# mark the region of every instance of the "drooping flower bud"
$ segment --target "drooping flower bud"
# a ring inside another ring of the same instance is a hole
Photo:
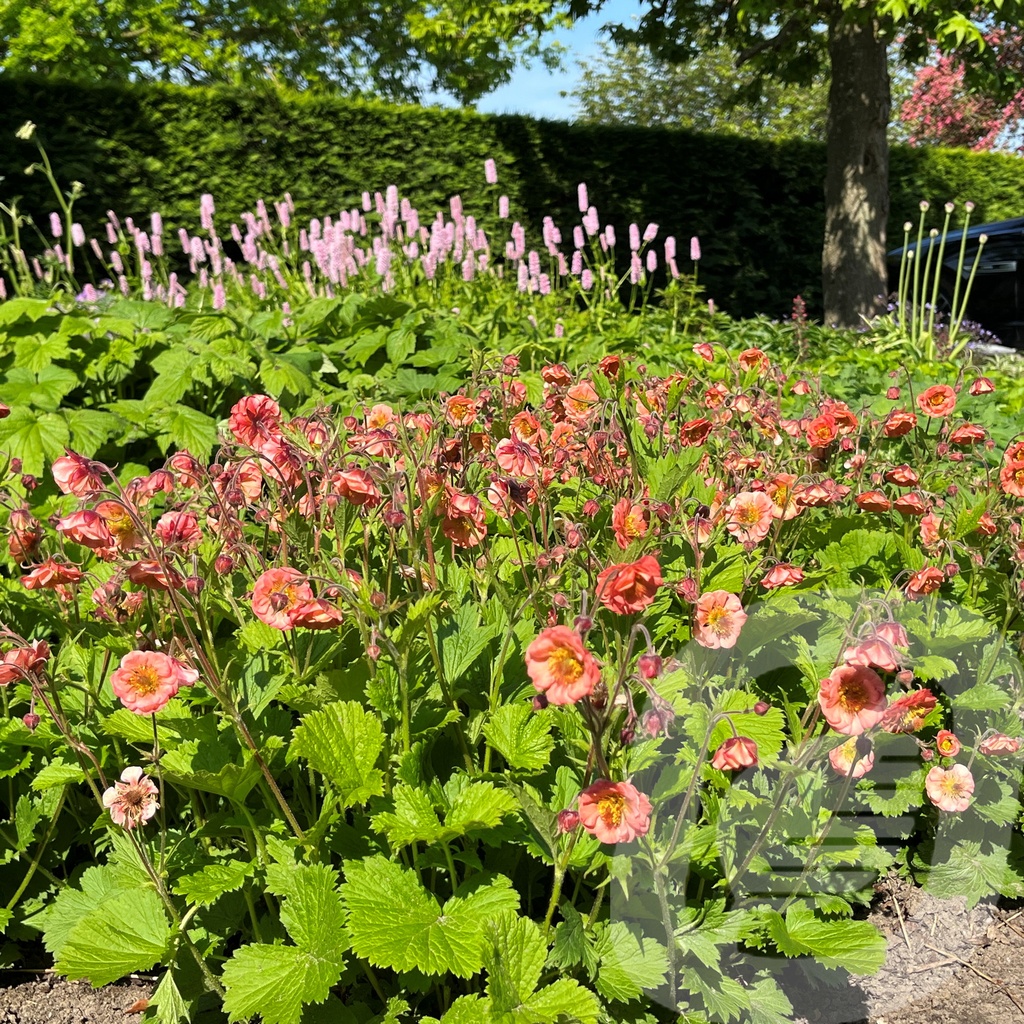
[[[557,819],[558,829],[561,834],[565,834],[573,831],[579,826],[580,818],[579,814],[575,809],[567,808],[558,812]]]

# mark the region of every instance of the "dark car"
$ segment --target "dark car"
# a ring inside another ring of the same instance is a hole
[[[968,298],[964,319],[975,322],[996,335],[1005,346],[1024,347],[1024,217],[970,227],[966,233],[966,249],[962,267],[959,293],[962,297],[979,249],[979,236],[986,236]],[[943,251],[939,308],[948,311],[953,299],[963,231],[949,231]],[[905,250],[902,246],[887,253],[890,287],[893,294],[897,291],[901,261]],[[934,283],[934,262],[941,236],[932,239],[927,237],[921,241],[921,252],[914,255],[923,272],[930,244],[936,247],[930,279]],[[916,236],[912,234],[908,249],[917,250]],[[930,285],[924,301],[931,301]]]

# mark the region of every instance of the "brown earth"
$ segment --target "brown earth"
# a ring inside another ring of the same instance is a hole
[[[1024,1024],[1024,910],[1017,905],[981,904],[968,911],[964,899],[940,900],[893,878],[882,885],[871,918],[890,940],[886,963],[875,976],[853,978],[840,976],[839,972],[815,971],[798,976],[788,971],[786,991],[794,1003],[798,1024],[948,1024]],[[19,972],[2,972],[0,980],[0,1012],[0,1024],[136,1024],[144,1007],[137,1002],[150,994],[154,983],[141,978],[94,990],[86,982],[69,982],[46,973],[15,984]]]

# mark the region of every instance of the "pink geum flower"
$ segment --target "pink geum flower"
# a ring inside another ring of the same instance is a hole
[[[645,535],[648,530],[649,509],[642,504],[633,502],[629,497],[623,497],[614,507],[612,512],[611,523],[617,545],[624,550],[628,548],[632,541]]]
[[[583,381],[568,388],[562,400],[566,418],[577,424],[585,424],[595,415],[599,406],[600,399],[593,385],[588,381]]]
[[[114,540],[104,520],[97,512],[90,510],[77,510],[58,520],[55,529],[73,543],[92,549],[112,548]]]
[[[184,586],[184,578],[172,567],[163,565],[155,560],[139,560],[128,567],[126,574],[130,581],[148,589],[161,590],[179,589]]]
[[[541,462],[541,452],[529,442],[510,437],[503,439],[496,445],[494,453],[497,464],[504,472],[514,477],[524,478],[532,478],[538,475]]]
[[[582,792],[579,798],[579,817],[583,828],[603,843],[611,845],[633,841],[636,837],[646,835],[650,826],[651,804],[647,796],[636,789],[631,783],[625,782],[614,783],[608,780],[599,780]]]
[[[942,570],[935,567],[926,567],[910,575],[905,587],[905,592],[908,598],[913,599],[929,594],[940,588],[946,578]]]
[[[995,733],[985,738],[978,746],[978,752],[987,755],[1012,754],[1017,752],[1022,744],[1020,740],[1001,733]]]
[[[78,582],[84,575],[82,571],[74,566],[48,558],[45,562],[35,567],[27,574],[21,577],[21,585],[29,590],[42,589],[57,589],[68,584]]]
[[[162,543],[168,548],[177,548],[184,552],[195,550],[202,543],[203,536],[195,514],[187,511],[173,511],[163,514],[157,522],[154,531]]]
[[[955,391],[947,385],[939,384],[928,388],[917,396],[917,405],[925,415],[933,417],[947,417],[955,408],[957,399]]]
[[[964,764],[954,764],[949,770],[936,766],[932,767],[926,776],[925,787],[929,800],[941,810],[952,813],[966,810],[972,801],[975,784],[970,770]]]
[[[756,742],[748,737],[734,736],[725,740],[717,749],[714,754],[711,762],[713,767],[720,770],[737,770],[756,765],[758,761],[758,754]]]
[[[0,686],[4,686],[23,680],[27,673],[36,671],[44,665],[50,656],[50,649],[45,640],[38,640],[26,647],[15,647],[4,653],[0,666]]]
[[[712,649],[726,649],[734,647],[748,615],[743,611],[740,598],[736,595],[723,590],[717,590],[701,595],[696,602],[695,611],[694,638],[699,645]]]
[[[258,579],[253,587],[252,604],[253,610],[258,619],[271,627],[284,631],[295,627],[294,617],[297,610],[316,599],[305,575],[289,567],[267,569]]]
[[[734,538],[747,547],[753,547],[766,537],[776,516],[776,505],[768,495],[762,491],[750,491],[736,494],[725,507],[726,527],[728,531]]]
[[[859,741],[858,736],[852,736],[829,752],[829,759],[832,767],[838,774],[856,779],[861,777],[871,770],[874,764],[874,752],[869,741],[865,740]],[[858,756],[858,741],[867,746],[867,752]]]
[[[840,665],[828,677],[821,681],[818,699],[819,705],[826,720],[835,731],[848,735],[856,736],[877,725],[886,714],[885,686],[880,677],[870,668],[853,665]]]
[[[114,693],[128,709],[138,714],[148,714],[161,710],[177,693],[181,686],[193,684],[199,677],[199,672],[188,668],[175,658],[156,651],[134,651],[122,657],[119,668],[111,674],[111,682]]]
[[[65,455],[55,460],[52,467],[52,474],[59,489],[65,494],[74,494],[79,497],[88,497],[105,488],[102,474],[106,468],[101,464],[87,459],[80,455],[67,451]]]
[[[236,442],[261,452],[269,440],[281,438],[280,406],[268,395],[258,394],[244,397],[231,409],[228,426]]]
[[[843,659],[846,664],[869,667],[888,672],[897,672],[900,666],[899,656],[890,643],[876,633],[844,651]]]
[[[579,633],[565,626],[558,625],[544,629],[528,647],[525,654],[527,672],[536,690],[546,695],[549,703],[559,705],[571,704],[591,694],[600,678],[599,666],[591,653],[587,651]]]
[[[158,789],[151,779],[145,775],[141,767],[128,767],[121,773],[120,780],[102,794],[103,805],[109,810],[114,823],[130,830],[152,818],[158,809]]]
[[[450,486],[446,486],[445,495],[438,509],[442,515],[442,532],[455,546],[465,548],[479,545],[487,534],[486,515],[482,502],[474,495],[465,494]]]
[[[658,561],[653,555],[645,555],[636,562],[617,564],[608,567],[598,574],[596,594],[600,603],[616,614],[628,614],[642,611],[654,601],[656,592],[664,582]]]
[[[803,581],[804,575],[802,568],[786,563],[778,563],[762,578],[761,586],[769,590],[784,587],[793,586]]]

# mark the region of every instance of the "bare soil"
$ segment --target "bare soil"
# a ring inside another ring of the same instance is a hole
[[[964,899],[940,900],[893,877],[881,884],[871,918],[887,935],[889,946],[886,963],[875,976],[849,977],[835,971],[797,969],[788,973],[785,987],[794,1004],[797,1024],[919,1024],[923,1021],[955,1022],[959,1024],[1024,1024],[1024,910],[1017,904],[982,903],[968,911]],[[94,990],[86,982],[71,982],[46,974],[16,984],[18,972],[1,972],[0,986],[0,1024],[134,1024],[139,1021],[154,983],[141,978]]]

